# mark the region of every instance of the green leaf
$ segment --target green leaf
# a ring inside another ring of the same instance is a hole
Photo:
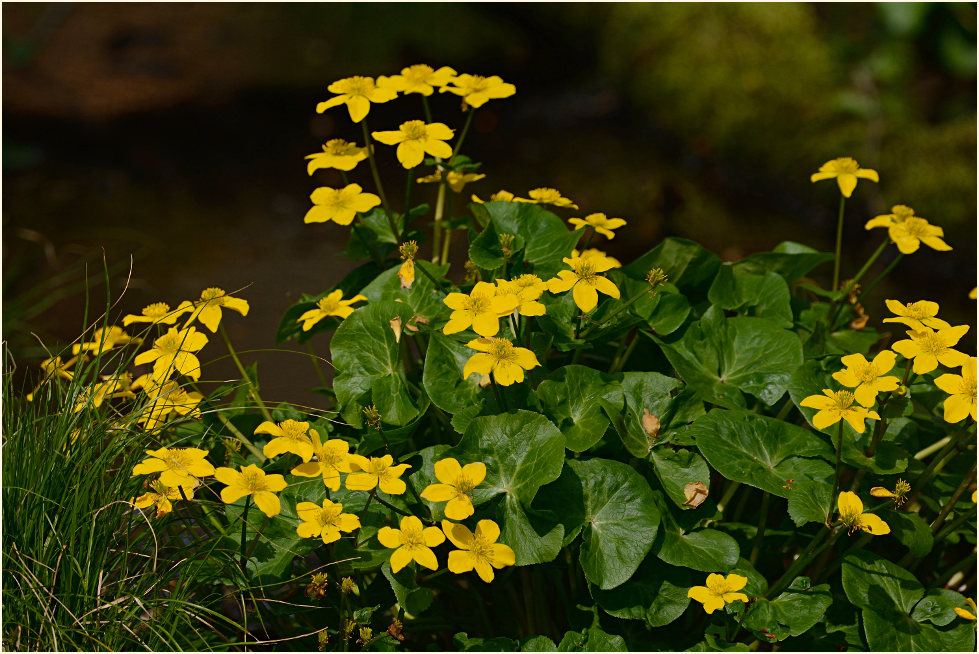
[[[669,237],[665,239],[662,243],[623,269],[626,274],[636,279],[644,279],[651,268],[659,267],[664,270],[670,282],[689,298],[699,298],[704,296],[721,263],[719,258],[696,243],[685,239]]]
[[[797,527],[810,522],[823,523],[833,505],[833,500],[830,496],[832,488],[829,483],[817,482],[806,480],[794,481],[788,494],[788,513]]]
[[[623,411],[609,416],[625,447],[635,457],[644,459],[655,444],[669,439],[676,429],[688,423],[703,412],[703,403],[688,394],[682,393],[683,384],[679,380],[654,372],[626,372],[619,376],[624,399]],[[659,438],[654,440],[647,435],[641,424],[645,409],[661,420]]]
[[[384,256],[395,249],[397,238],[392,233],[390,223],[385,212],[382,207],[377,207],[361,216],[364,226],[358,220],[349,227],[351,231],[346,252],[346,256],[354,260],[366,259],[371,257],[370,249],[364,242],[366,241]],[[395,222],[399,231],[403,233],[405,224],[410,222],[416,217],[426,214],[429,209],[428,205],[424,204],[410,209],[408,221],[402,214],[395,214]]]
[[[878,611],[866,607],[862,611],[863,624],[868,645],[873,651],[976,651],[976,633],[973,622],[961,620],[943,627],[936,627],[929,623],[918,622],[912,616]]]
[[[532,266],[533,272],[543,279],[555,276],[558,270],[567,268],[561,259],[568,257],[582,234],[568,230],[563,221],[554,214],[536,204],[511,202],[490,202],[481,205],[480,212],[485,211],[489,216],[490,220],[485,232],[493,228],[487,239],[495,238],[498,246],[498,234],[510,234],[521,237],[524,243],[523,261]],[[479,236],[470,248],[470,257],[475,246],[479,251],[485,246],[486,252],[494,261],[494,252],[489,243],[482,243]],[[477,251],[475,256],[480,257],[484,252]]]
[[[685,611],[690,602],[687,593],[693,582],[689,571],[685,568],[666,565],[652,557],[647,557],[633,576],[623,584],[613,589],[603,590],[593,584],[589,585],[591,595],[604,611],[615,617],[624,619],[641,620],[651,628],[659,627],[672,623]]]
[[[715,409],[694,422],[687,430],[694,437],[698,448],[710,464],[727,479],[742,482],[781,497],[792,497],[791,486],[803,480],[826,481],[832,478],[833,468],[822,459],[813,457],[830,458],[832,454],[827,443],[813,433],[785,422],[748,412]],[[792,485],[786,482],[792,478]]]
[[[558,646],[558,652],[595,652],[628,651],[625,641],[621,636],[606,633],[598,627],[590,627],[579,632],[567,631]]]
[[[469,424],[458,445],[444,454],[466,462],[481,461],[487,465],[487,477],[473,492],[473,503],[477,506],[499,495],[504,495],[500,541],[515,549],[517,566],[552,560],[559,550],[563,532],[558,524],[542,525],[540,519],[535,526],[524,507],[529,507],[541,486],[554,481],[560,476],[564,461],[565,440],[559,429],[541,415],[526,411],[517,411],[512,413],[474,418]]]
[[[682,528],[667,503],[664,494],[660,491],[653,491],[653,500],[660,511],[662,522],[661,536],[657,540],[652,550],[658,558],[668,564],[705,572],[727,572],[738,563],[740,552],[737,542],[730,536],[717,530],[707,529],[689,532]]]
[[[821,264],[834,260],[834,255],[830,253],[823,253],[801,244],[787,241],[781,243],[774,248],[772,252],[758,253],[749,256],[733,265],[734,271],[743,273],[762,274],[773,272],[783,277],[788,284],[792,284]]]
[[[554,338],[554,346],[561,351],[566,351],[583,347],[588,343],[583,340],[574,338],[575,325],[581,312],[574,303],[572,292],[568,291],[557,295],[553,295],[546,291],[539,300],[545,306],[546,314],[537,317],[538,324],[550,335]]]
[[[643,324],[659,335],[667,335],[677,330],[683,323],[691,311],[690,304],[674,285],[667,282],[658,288],[653,296],[645,293],[632,303],[627,313],[618,314],[617,320],[609,324],[616,326],[616,330],[604,327],[592,336],[592,340],[597,340],[613,338],[616,331],[629,329],[633,324]],[[606,275],[619,289],[623,301],[650,289],[646,279],[639,280],[628,276],[619,269],[613,269]],[[600,320],[617,309],[614,303],[607,303],[600,306],[593,319]]]
[[[745,402],[741,392],[753,394],[771,407],[784,394],[791,372],[803,363],[801,343],[794,333],[780,328],[769,320],[750,317],[726,318],[718,307],[712,306],[697,323],[690,324],[680,335],[664,339],[652,336],[684,381],[699,393],[704,400],[729,408],[744,408]]]
[[[623,405],[622,389],[617,381],[611,376],[585,366],[569,365],[560,368],[538,385],[536,394],[544,414],[560,428],[566,439],[566,447],[575,452],[587,450],[602,438],[610,424],[608,416],[619,412]]]
[[[420,414],[419,400],[413,399],[409,390],[400,354],[401,350],[390,324],[391,318],[400,317],[405,323],[412,315],[412,308],[403,303],[384,301],[363,306],[345,319],[332,338],[330,347],[336,372],[334,387],[344,420],[356,428],[362,427],[362,411],[365,405],[374,404],[387,424],[399,426],[408,424]]]
[[[393,573],[389,562],[385,562],[381,567],[381,572],[391,585],[397,600],[407,613],[418,616],[430,607],[434,597],[432,591],[419,585],[416,580],[415,567],[414,562],[403,568],[397,573]]]
[[[463,378],[462,373],[466,362],[475,352],[438,332],[433,332],[430,337],[424,365],[422,385],[434,405],[451,414],[455,414],[468,407],[473,407],[479,404],[484,394],[478,383],[478,376],[471,376],[471,380]]]
[[[551,639],[546,636],[539,635],[522,640],[520,644],[520,651],[525,652],[558,652],[557,645]]]
[[[935,588],[928,590],[927,594],[916,604],[910,617],[919,622],[931,622],[938,626],[945,626],[956,620],[962,619],[955,613],[954,608],[967,608],[963,596],[956,592],[943,588],[939,589]]]
[[[447,319],[450,311],[443,301],[445,293],[437,289],[429,277],[422,272],[416,271],[416,277],[410,289],[403,289],[398,274],[400,266],[395,266],[379,274],[372,282],[362,289],[361,293],[367,297],[369,302],[396,301],[407,304],[411,308],[414,315],[420,315],[432,322]],[[449,268],[448,264],[437,266],[426,261],[416,260],[415,266],[425,270],[437,280],[443,279]],[[403,334],[408,337],[409,332]]]
[[[489,271],[501,269],[507,261],[502,249],[500,239],[501,233],[498,233],[492,221],[486,228],[472,239],[469,248],[469,259],[479,267]],[[522,252],[525,246],[525,241],[523,237],[510,233],[515,237],[511,245],[511,257],[518,257]]]
[[[929,526],[919,515],[888,509],[878,511],[879,517],[884,520],[891,529],[891,535],[903,545],[909,549],[910,554],[916,558],[924,557],[932,550],[934,539]]]
[[[780,641],[790,636],[798,636],[809,630],[822,619],[833,600],[829,584],[824,584],[811,588],[807,577],[798,577],[789,588],[774,600],[759,599],[753,603],[744,620],[744,626],[756,632],[756,636],[764,641]],[[767,634],[775,637],[770,639],[762,630],[767,630]]]
[[[793,327],[793,316],[790,304],[790,297],[788,285],[782,277],[773,272],[762,274],[752,274],[735,271],[731,264],[722,264],[708,294],[708,299],[714,305],[746,315],[769,319],[779,327],[788,328]]]
[[[683,489],[687,484],[701,482],[709,488],[710,482],[710,470],[704,458],[695,452],[682,448],[674,450],[665,448],[654,448],[650,454],[650,459],[653,464],[655,473],[666,493],[677,506],[684,510],[690,510],[695,507],[684,506],[687,500]]]
[[[516,641],[505,637],[485,638],[469,638],[466,632],[461,632],[453,635],[453,643],[456,651],[517,651],[517,645]]]

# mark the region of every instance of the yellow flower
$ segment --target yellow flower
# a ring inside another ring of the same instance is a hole
[[[832,378],[844,386],[855,388],[853,394],[857,402],[865,407],[871,407],[875,402],[878,393],[896,390],[900,380],[894,376],[883,376],[895,366],[896,356],[893,352],[885,350],[879,353],[872,362],[868,362],[863,354],[853,354],[842,357],[841,361],[846,368],[833,374]]]
[[[171,327],[164,335],[156,339],[151,350],[140,353],[133,361],[137,366],[154,361],[153,376],[157,381],[162,382],[174,371],[187,376],[196,381],[200,375],[200,361],[193,353],[203,348],[208,342],[208,338],[194,327],[190,327],[178,331],[176,327]]]
[[[944,233],[942,228],[930,224],[925,218],[911,217],[900,223],[895,224],[888,227],[888,233],[891,239],[897,246],[900,252],[904,254],[910,254],[918,250],[921,242],[934,249],[940,251],[949,251],[953,249],[942,240]]]
[[[706,586],[693,586],[688,591],[687,596],[703,604],[705,612],[709,614],[729,603],[736,601],[748,602],[749,598],[741,591],[747,583],[747,577],[731,573],[725,577],[715,572],[707,576]]]
[[[342,299],[342,290],[338,289],[317,301],[316,308],[305,312],[296,320],[303,323],[302,330],[307,332],[320,321],[329,316],[336,316],[343,320],[355,311],[350,305],[356,302],[368,300],[365,296],[359,294],[347,300]]]
[[[940,306],[935,302],[923,300],[902,305],[898,300],[885,299],[885,303],[888,309],[897,317],[886,318],[881,321],[885,323],[892,322],[902,323],[916,330],[922,330],[926,328],[939,329],[949,327],[948,323],[936,317]]]
[[[335,81],[327,87],[329,91],[338,95],[326,101],[318,103],[316,113],[323,113],[326,109],[346,103],[351,120],[356,123],[364,119],[369,112],[371,103],[382,103],[395,99],[398,93],[392,89],[376,87],[373,77],[355,76]]]
[[[510,341],[504,338],[479,338],[468,342],[465,346],[478,351],[465,364],[462,378],[467,379],[471,374],[488,375],[492,374],[498,384],[506,386],[524,381],[524,372],[540,365],[534,353],[528,349],[514,346]]]
[[[358,163],[368,157],[367,147],[359,147],[354,143],[338,138],[327,141],[322,147],[323,151],[305,156],[309,161],[307,166],[308,174],[312,175],[315,170],[323,168],[331,168],[343,171],[352,171]]]
[[[178,487],[168,487],[159,480],[152,480],[150,484],[150,490],[137,498],[131,499],[130,503],[137,508],[144,509],[156,505],[156,519],[172,512],[172,502],[181,499],[191,500],[194,495],[194,486],[190,485]]]
[[[97,329],[93,332],[92,341],[73,345],[72,350],[72,355],[77,355],[81,352],[103,352],[128,343],[139,344],[142,339],[131,337],[120,327],[116,326],[109,326],[111,327]]]
[[[243,316],[247,316],[250,307],[246,300],[230,296],[222,289],[214,287],[204,289],[201,293],[200,299],[192,303],[193,310],[183,327],[187,328],[196,318],[209,329],[212,333],[216,332],[222,317],[222,308],[227,308],[238,312]]]
[[[499,330],[499,318],[512,313],[520,303],[516,296],[499,295],[495,286],[487,282],[478,282],[468,295],[456,292],[448,294],[442,301],[453,310],[449,320],[443,328],[443,333],[448,335],[460,332],[470,327],[479,335],[489,337],[494,336]]]
[[[894,500],[895,507],[900,507],[905,501],[905,495],[911,490],[911,486],[906,482],[899,479],[896,483],[894,491],[881,487],[871,487],[870,492],[871,496],[881,498],[890,498]]]
[[[323,443],[315,429],[311,431],[312,449],[316,459],[299,465],[291,470],[291,474],[304,477],[322,477],[325,487],[336,492],[340,487],[340,472],[347,473],[351,472],[351,468],[348,462],[349,452],[349,445],[343,439],[330,439]]]
[[[943,327],[936,331],[931,329],[916,331],[910,329],[907,333],[910,338],[894,343],[892,349],[906,358],[914,360],[913,368],[914,374],[923,374],[935,370],[939,362],[944,366],[952,368],[961,366],[967,363],[969,356],[952,348],[970,330],[968,325]]]
[[[152,374],[143,374],[132,383],[132,389],[142,388],[148,400],[147,405],[141,408],[137,423],[144,424],[146,429],[152,430],[165,423],[173,412],[186,416],[196,417],[201,415],[199,404],[203,399],[203,395],[196,392],[189,392],[173,380],[166,381],[161,384],[154,380]]]
[[[800,406],[819,409],[812,419],[812,425],[818,429],[823,429],[844,419],[859,433],[863,433],[866,419],[870,418],[879,420],[880,416],[875,412],[858,405],[854,405],[854,394],[847,391],[833,391],[829,389],[823,389],[824,395],[816,395],[808,396],[800,402]]]
[[[436,122],[427,124],[420,120],[410,120],[401,124],[397,131],[386,131],[372,132],[372,136],[378,141],[387,145],[398,145],[396,156],[406,170],[422,164],[425,154],[444,159],[452,157],[452,149],[446,141],[452,138],[454,131],[443,123]]]
[[[578,218],[570,218],[569,223],[575,226],[575,231],[588,227],[592,227],[597,232],[604,235],[610,239],[615,237],[614,230],[627,224],[625,220],[618,218],[608,219],[605,213],[594,213],[587,215],[584,219]]]
[[[129,398],[136,397],[130,388],[131,376],[125,372],[101,382],[95,383],[91,387],[84,389],[78,394],[73,411],[77,412],[88,406],[96,408],[101,406],[106,399],[114,399],[122,397]]]
[[[474,534],[466,526],[442,520],[442,530],[449,541],[459,549],[450,552],[448,558],[448,568],[452,573],[461,574],[474,570],[483,581],[489,583],[494,579],[494,568],[499,569],[515,564],[515,554],[511,547],[496,542],[500,535],[500,528],[493,520],[479,520]]]
[[[546,187],[542,187],[528,191],[529,199],[514,197],[512,201],[519,202],[541,204],[549,204],[557,207],[579,209],[578,205],[574,204],[571,200],[562,196],[560,192],[555,189]]]
[[[596,248],[590,248],[580,252],[576,249],[572,249],[572,258],[581,257],[579,258],[586,259],[595,258],[601,261],[608,262],[612,268],[621,268],[622,266],[621,262],[617,259],[608,255]]]
[[[406,482],[399,478],[411,466],[407,464],[393,465],[393,457],[389,455],[367,458],[361,455],[351,454],[348,458],[348,463],[352,472],[346,477],[346,488],[350,490],[370,491],[377,487],[383,492],[389,495],[401,495],[407,490]]]
[[[266,433],[275,437],[264,446],[263,453],[268,459],[287,452],[291,452],[301,457],[304,463],[309,462],[315,452],[310,436],[317,431],[309,429],[309,423],[289,419],[277,424],[265,420],[255,429],[254,434]]]
[[[416,516],[404,516],[400,522],[400,529],[394,529],[386,526],[381,528],[377,534],[378,541],[385,547],[395,549],[390,558],[391,571],[396,573],[413,560],[425,567],[435,571],[438,567],[437,559],[431,548],[439,545],[445,541],[445,535],[436,527],[430,527],[424,528],[422,523]]]
[[[563,270],[558,272],[558,277],[547,281],[549,291],[555,294],[565,292],[572,288],[573,299],[576,305],[583,311],[587,313],[595,309],[598,304],[598,291],[617,299],[621,296],[615,284],[600,274],[609,270],[614,267],[612,262],[598,257],[573,257],[563,259],[563,262],[570,266],[572,270]]]
[[[546,310],[544,305],[537,301],[547,288],[546,284],[535,275],[525,274],[511,281],[496,279],[497,287],[497,296],[514,296],[520,301],[516,309],[520,315],[529,316],[539,316],[544,315]]]
[[[895,205],[891,207],[892,213],[890,214],[879,215],[869,221],[865,225],[865,229],[868,230],[879,227],[888,227],[901,223],[914,216],[914,210],[910,207],[903,205]]]
[[[189,303],[184,303],[177,309],[172,311],[167,303],[161,302],[156,302],[144,307],[139,315],[130,314],[123,317],[123,325],[127,326],[133,323],[162,323],[170,325],[174,324],[180,315],[190,310],[191,308]]]
[[[444,176],[449,187],[454,192],[461,192],[466,184],[485,178],[486,174],[470,173],[465,173],[454,171],[448,171]],[[430,175],[422,177],[417,180],[418,183],[431,183],[440,182],[443,178],[443,172],[441,169]],[[482,203],[477,198],[475,201]]]
[[[971,414],[973,420],[977,420],[977,357],[970,357],[967,363],[962,364],[962,375],[957,375],[945,373],[934,380],[937,387],[949,394],[944,404],[944,418],[946,422],[953,423],[959,422]]]
[[[256,465],[252,464],[241,468],[240,472],[226,467],[218,467],[214,473],[215,478],[226,486],[221,492],[221,498],[224,503],[231,504],[241,498],[249,495],[253,496],[255,504],[268,518],[279,514],[281,510],[280,501],[276,493],[285,489],[287,484],[282,474],[267,474]]]
[[[508,191],[502,189],[491,195],[488,202],[501,201],[515,201],[515,197],[514,194]],[[471,201],[482,204],[485,202],[475,195],[471,195]]]
[[[973,621],[977,621],[977,614],[978,614],[976,602],[969,598],[965,598],[965,602],[971,611],[957,607],[954,607],[954,612],[961,617],[967,620]]]
[[[404,93],[419,93],[425,96],[433,95],[434,87],[445,87],[457,73],[452,67],[444,66],[435,71],[431,66],[424,64],[416,64],[402,69],[400,75],[396,75],[378,78],[377,85]]]
[[[63,362],[60,356],[46,359],[41,362],[40,366],[43,372],[43,376],[38,384],[32,392],[26,395],[26,401],[32,402],[36,393],[40,390],[44,383],[56,377],[60,377],[69,381],[73,379],[74,373],[68,369],[77,362],[79,357],[75,356],[67,362]]]
[[[878,183],[879,179],[878,173],[872,169],[861,169],[855,159],[848,157],[842,157],[827,162],[821,166],[818,172],[811,175],[811,182],[835,178],[843,196],[849,198],[856,186],[858,178],[863,178]]]
[[[446,458],[434,463],[434,472],[436,477],[441,483],[428,485],[421,494],[422,498],[434,502],[447,502],[444,511],[446,517],[455,520],[462,520],[474,514],[474,509],[470,495],[473,489],[484,480],[486,472],[485,464],[478,462],[470,463],[463,467],[453,458]]]
[[[975,300],[977,299],[977,292],[979,292],[979,288],[974,287],[969,293],[969,298]]]
[[[147,450],[146,452],[150,457],[139,463],[133,468],[132,475],[144,475],[160,472],[159,481],[168,487],[186,486],[195,487],[198,483],[197,478],[215,474],[215,468],[205,458],[210,451],[197,448],[168,448],[164,447],[157,450]]]
[[[449,92],[461,96],[464,104],[476,108],[481,106],[491,99],[501,99],[514,95],[516,91],[514,84],[505,83],[499,76],[484,77],[479,75],[463,74],[451,79],[448,84],[440,89],[440,93]]]
[[[840,493],[838,500],[838,509],[842,524],[848,527],[850,533],[858,529],[873,535],[885,535],[890,533],[890,528],[884,521],[874,514],[868,513],[863,513],[864,507],[862,502],[854,492],[845,491]]]
[[[360,185],[353,183],[341,189],[335,189],[328,187],[321,187],[314,190],[310,197],[315,206],[309,209],[304,218],[305,224],[332,221],[345,226],[351,224],[357,213],[366,212],[381,204],[380,198],[375,194],[364,192]]]
[[[297,528],[297,533],[301,538],[320,537],[325,545],[339,540],[342,532],[350,532],[361,527],[360,518],[354,514],[342,513],[343,505],[324,498],[321,506],[311,502],[299,502],[296,507],[297,515],[302,522]]]

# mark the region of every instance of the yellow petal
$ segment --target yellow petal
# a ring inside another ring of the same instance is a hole
[[[281,510],[280,500],[273,492],[267,491],[259,491],[254,494],[254,501],[257,507],[268,517],[272,517],[278,515]]]
[[[885,535],[890,533],[890,527],[880,518],[874,514],[866,513],[859,516],[857,522],[857,526],[864,531],[873,535]]]
[[[437,461],[434,465],[434,472],[437,479],[446,484],[455,484],[458,479],[462,474],[462,468],[456,459],[450,457]]]
[[[398,548],[401,544],[401,531],[386,526],[381,528],[377,533],[377,538],[381,545],[387,548]]]
[[[863,503],[855,493],[848,491],[839,493],[838,502],[838,510],[841,515],[858,515],[862,513],[863,509]]]

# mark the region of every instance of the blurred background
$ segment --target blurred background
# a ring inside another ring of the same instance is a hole
[[[976,284],[976,4],[468,4],[3,4],[3,336],[21,370],[74,339],[82,331],[87,275],[93,321],[106,306],[105,260],[114,321],[157,300],[174,306],[211,285],[238,292],[252,304],[248,318],[226,313],[225,322],[239,350],[270,349],[281,314],[304,293],[318,293],[334,285],[354,264],[341,257],[349,230],[332,224],[303,225],[313,188],[341,183],[331,170],[307,177],[304,158],[329,138],[363,139],[343,108],[314,113],[330,82],[346,76],[395,74],[415,62],[503,78],[517,86],[517,95],[480,108],[464,149],[488,177],[464,190],[485,197],[503,187],[520,195],[537,186],[554,186],[581,206],[580,212],[557,210],[563,218],[600,211],[630,222],[619,238],[597,244],[629,260],[671,235],[692,239],[731,261],[791,239],[832,251],[839,194],[833,182],[810,183],[808,176],[829,159],[847,155],[880,172],[880,185],[862,181],[847,206],[844,276],[853,274],[882,240],[884,231],[864,232],[863,222],[902,203],[944,229],[952,253],[923,249],[905,259],[865,304],[873,325],[883,317],[883,298],[938,300],[947,321],[975,324],[976,304],[966,296]],[[258,362],[265,400],[322,403],[308,390],[319,383],[304,355],[265,351],[242,355]],[[395,129],[404,120],[422,116],[419,98],[410,96],[370,109],[371,130]],[[397,206],[405,179],[391,149],[381,146],[379,158],[389,194]],[[459,128],[459,99],[446,94],[432,97],[435,119]],[[203,356],[208,379],[237,376],[227,360],[207,366],[223,349],[216,336]],[[451,277],[461,278],[466,247],[456,242]],[[371,191],[368,167],[363,163],[352,177]],[[315,351],[328,356],[326,335],[311,339]],[[415,188],[415,199],[432,201],[432,186]],[[868,280],[896,255],[890,247]]]

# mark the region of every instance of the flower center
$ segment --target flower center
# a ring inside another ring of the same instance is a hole
[[[353,144],[349,143],[342,139],[330,139],[325,145],[324,150],[329,153],[335,155],[342,155],[348,152]]]
[[[947,349],[947,345],[937,332],[926,334],[926,335],[917,340],[918,345],[923,352],[928,354],[937,355]]]
[[[401,541],[403,546],[410,550],[426,547],[424,541],[422,530],[416,530],[408,528],[403,528],[401,531]]]
[[[906,316],[911,318],[918,319],[925,317],[929,317],[930,315],[924,306],[917,303],[906,303]]]
[[[455,486],[457,491],[461,494],[468,494],[474,489],[477,484],[471,478],[466,475],[461,475],[456,481]]]
[[[289,439],[299,441],[303,441],[307,440],[306,435],[308,428],[308,423],[303,423],[291,420],[287,420],[281,424],[280,428],[284,431],[284,436]]]
[[[491,300],[489,297],[479,295],[475,296],[470,296],[469,301],[466,309],[476,314],[480,314],[489,311]]]
[[[335,311],[339,305],[339,300],[332,298],[328,296],[321,299],[317,302],[317,307],[321,310],[328,313]]]
[[[260,491],[265,489],[264,475],[262,475],[260,471],[247,470],[242,472],[242,485],[246,488],[253,492]]]
[[[859,168],[858,163],[853,158],[847,157],[839,158],[834,161],[835,166],[835,171],[839,174],[855,174]]]
[[[903,222],[914,215],[913,209],[904,205],[896,205],[892,207],[893,216],[896,222]]]
[[[325,526],[330,525],[336,526],[339,522],[339,516],[342,510],[342,507],[333,506],[322,510],[321,511],[319,517],[320,524]]]
[[[359,96],[364,96],[372,90],[374,85],[372,81],[365,77],[361,76],[355,76],[347,79],[346,92],[348,95]]]
[[[169,305],[162,302],[157,302],[149,305],[142,310],[142,315],[149,317],[161,317],[166,315],[169,311]]]
[[[470,80],[469,89],[471,93],[484,90],[488,87],[488,79],[482,76],[476,75],[472,75]]]
[[[477,536],[474,539],[470,548],[472,555],[478,559],[482,559],[489,560],[492,556],[492,547],[493,543],[489,542],[483,537]]]
[[[845,391],[837,391],[835,399],[837,405],[837,409],[842,410],[846,410],[850,408],[854,401],[854,396],[851,392]]]
[[[411,120],[413,121],[408,121],[401,125],[401,130],[406,136],[407,140],[424,140],[427,136],[427,130],[424,122],[419,120]]]
[[[552,202],[556,201],[560,198],[560,194],[557,190],[550,188],[538,188],[540,189],[535,189],[529,193],[530,196],[540,202]]]
[[[201,294],[201,300],[210,303],[216,303],[215,300],[220,300],[225,294],[223,289],[211,287],[204,290]]]
[[[928,236],[927,229],[929,224],[925,219],[916,217],[910,217],[903,221],[902,225],[908,236],[920,239],[923,237]]]
[[[182,472],[186,470],[191,461],[191,459],[184,450],[171,450],[166,460],[171,470]]]
[[[490,353],[492,357],[498,361],[510,361],[515,358],[516,355],[514,346],[507,339],[496,339],[494,343],[492,344]]]
[[[572,267],[577,276],[582,279],[588,279],[596,276],[596,273],[594,269],[594,264],[585,260],[581,260]]]
[[[154,343],[155,348],[166,354],[172,354],[178,352],[180,348],[181,338],[175,334],[165,334]]]
[[[863,383],[869,383],[874,381],[880,374],[877,369],[871,362],[866,365],[859,365],[854,368],[854,375]]]
[[[433,74],[434,70],[429,66],[425,64],[419,64],[410,66],[405,74],[405,78],[409,83],[416,84],[425,82],[429,76]]]

